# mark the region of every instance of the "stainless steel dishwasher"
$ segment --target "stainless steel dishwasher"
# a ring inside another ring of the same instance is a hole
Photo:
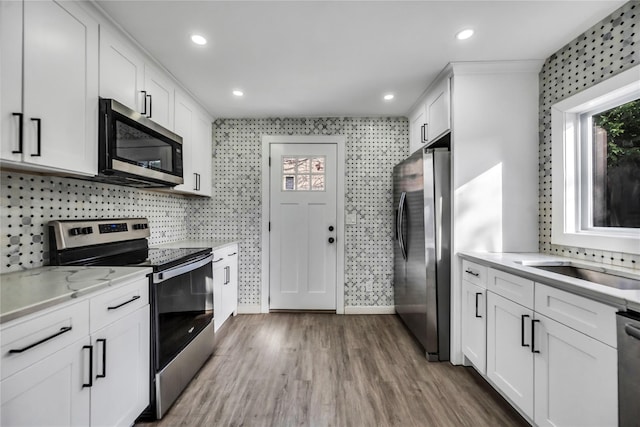
[[[640,313],[631,311],[618,313],[617,320],[618,355],[618,385],[619,407],[619,426],[622,427],[640,426],[640,317]]]

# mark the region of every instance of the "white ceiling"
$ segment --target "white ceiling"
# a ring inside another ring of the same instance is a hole
[[[428,85],[449,61],[544,59],[623,4],[620,0],[590,1],[207,1],[97,0],[98,4],[192,93],[196,96],[214,117],[385,116],[405,115]],[[455,32],[467,27],[474,28],[476,35],[468,41],[458,41],[454,37]],[[204,35],[210,42],[204,47],[194,45],[189,38],[194,32]],[[242,89],[246,95],[242,98],[232,96],[233,89]],[[386,103],[381,97],[390,91],[396,98]]]

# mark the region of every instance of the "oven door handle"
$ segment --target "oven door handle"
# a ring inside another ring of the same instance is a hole
[[[193,261],[188,262],[177,266],[168,270],[156,273],[153,274],[153,282],[157,284],[175,277],[189,272],[195,270],[212,262],[213,254],[209,254],[208,256],[199,260]]]

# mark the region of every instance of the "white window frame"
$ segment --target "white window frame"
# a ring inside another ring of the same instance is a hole
[[[552,118],[552,244],[635,254],[640,254],[640,229],[604,227],[591,227],[590,211],[591,152],[582,148],[581,134],[582,130],[581,115],[591,112],[603,111],[614,106],[615,100],[624,103],[633,92],[640,92],[640,64],[572,96],[552,106],[551,110]]]

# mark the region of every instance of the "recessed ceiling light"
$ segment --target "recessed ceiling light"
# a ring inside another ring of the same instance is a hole
[[[245,94],[240,90],[233,90],[232,94],[237,97],[241,97]]]
[[[471,29],[464,29],[456,34],[456,38],[459,40],[464,40],[470,38],[474,33],[475,32]]]
[[[394,95],[392,94],[388,94],[384,95],[384,100],[389,101],[393,99],[394,97]]]
[[[206,38],[200,35],[196,34],[195,34],[191,36],[191,38],[192,42],[198,45],[205,45],[207,42]]]

